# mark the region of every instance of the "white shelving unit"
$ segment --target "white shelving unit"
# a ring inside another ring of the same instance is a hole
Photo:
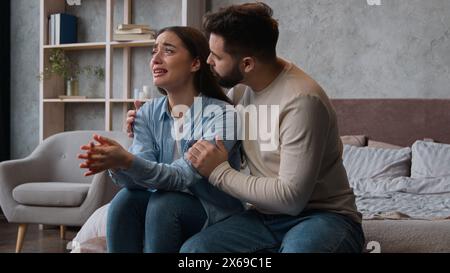
[[[105,85],[104,96],[97,98],[75,99],[59,99],[59,95],[64,95],[64,82],[61,77],[53,76],[51,78],[40,81],[40,92],[39,101],[40,105],[39,134],[39,140],[41,141],[54,134],[65,131],[65,106],[69,103],[83,104],[87,103],[104,104],[104,130],[109,131],[112,129],[112,109],[114,105],[120,104],[122,108],[123,121],[128,109],[128,105],[134,101],[131,97],[130,83],[131,79],[131,48],[138,47],[152,47],[155,40],[122,42],[113,41],[112,36],[114,27],[113,22],[114,11],[117,3],[113,0],[105,0],[106,19],[105,32],[106,41],[96,42],[56,45],[47,45],[48,29],[48,23],[47,19],[50,14],[66,12],[66,0],[40,0],[40,71],[42,72],[48,64],[49,55],[52,49],[62,49],[66,51],[74,51],[97,50],[103,51],[105,56],[104,70],[105,72]],[[205,9],[205,0],[181,0],[182,8],[182,13],[180,16],[180,23],[184,25],[189,25],[198,27]],[[119,98],[112,98],[113,68],[113,51],[118,48],[122,49],[123,53],[122,83],[123,89]],[[123,0],[123,23],[127,24],[132,23],[132,0]]]

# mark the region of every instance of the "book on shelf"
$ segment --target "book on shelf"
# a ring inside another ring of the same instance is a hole
[[[140,40],[138,41],[145,40],[153,40],[155,36],[151,33],[143,34],[118,34],[114,33],[113,36],[113,40],[118,41],[133,41]]]
[[[51,14],[49,18],[48,36],[49,40],[48,43],[51,45],[67,44],[72,43],[77,43],[77,17],[68,14],[62,13],[56,14]]]
[[[60,94],[59,99],[85,99],[88,97],[84,96],[69,96],[61,95]]]
[[[119,24],[117,27],[118,30],[123,30],[138,29],[142,29],[151,30],[150,26],[149,25],[139,24]]]
[[[155,32],[154,30],[139,28],[134,28],[136,29],[122,30],[115,30],[114,33],[117,34],[147,34],[152,33],[150,34],[155,34]]]
[[[47,36],[48,40],[47,43],[48,45],[52,45],[53,43],[53,30],[51,16],[52,15],[48,16],[47,21]]]

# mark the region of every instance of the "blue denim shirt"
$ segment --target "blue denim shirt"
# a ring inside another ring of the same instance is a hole
[[[193,168],[192,164],[184,157],[187,150],[199,139],[205,139],[215,144],[215,135],[220,135],[224,140],[224,144],[228,151],[230,165],[238,171],[240,167],[240,142],[236,140],[239,133],[236,125],[238,116],[233,106],[219,100],[207,97],[197,97],[191,107],[184,114],[183,136],[181,143],[181,158],[174,160],[173,156],[176,143],[174,131],[174,121],[168,110],[168,100],[165,96],[151,100],[143,105],[137,113],[134,125],[134,140],[128,151],[135,156],[130,168],[126,170],[109,171],[113,181],[120,186],[135,189],[147,189],[153,191],[159,190],[174,191],[187,191],[198,197],[202,204],[208,217],[205,227],[221,220],[244,209],[242,203],[238,200],[213,186]]]

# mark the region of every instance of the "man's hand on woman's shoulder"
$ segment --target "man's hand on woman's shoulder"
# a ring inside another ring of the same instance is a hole
[[[136,116],[137,112],[144,103],[144,102],[136,100],[137,101],[134,101],[135,110],[130,110],[127,112],[126,125],[126,130],[128,134],[129,137],[132,138],[134,137],[133,126]]]

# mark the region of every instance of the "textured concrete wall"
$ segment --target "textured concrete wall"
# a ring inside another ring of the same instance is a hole
[[[381,0],[383,6],[368,6],[365,0],[271,0],[266,2],[274,8],[275,17],[279,19],[281,32],[278,50],[280,55],[293,61],[318,80],[332,98],[450,98],[450,0]],[[39,0],[16,0],[11,2],[11,55],[12,59],[11,70],[12,143],[11,150],[13,159],[27,156],[38,144],[39,85],[36,77],[39,67]],[[134,0],[134,23],[149,23],[154,28],[179,24],[181,20],[181,0]],[[71,7],[70,12],[80,17],[80,27],[79,36],[81,41],[104,41],[104,0],[82,0],[82,7]],[[65,113],[86,113],[85,118],[71,114],[66,120],[68,129],[94,127],[103,128],[103,105],[99,104],[69,105]],[[151,84],[148,66],[150,52],[146,49],[134,49],[132,59],[134,64],[132,88]],[[114,96],[119,96],[121,88],[121,50],[115,50],[114,55]],[[81,64],[104,63],[104,53],[83,52],[74,54]],[[94,89],[88,85],[79,87],[85,94],[103,96],[102,84]],[[214,10],[221,6],[245,1],[210,0],[209,6]],[[115,25],[122,20],[122,0],[116,0],[118,8],[115,14]],[[120,116],[120,107],[115,107],[114,117]],[[120,121],[114,118],[115,128],[120,128]]]
[[[278,50],[280,56],[290,59],[318,80],[331,97],[340,98],[450,98],[450,0],[381,0],[382,6],[368,6],[366,0],[268,0],[266,1],[274,10],[274,17],[278,19],[280,24],[280,35]],[[246,1],[211,0],[212,11],[220,7],[235,3],[241,3]]]
[[[39,1],[35,0],[17,0],[11,2],[11,158],[18,158],[28,155],[36,146],[38,142],[39,128],[39,83],[36,77],[38,75],[39,67]]]

